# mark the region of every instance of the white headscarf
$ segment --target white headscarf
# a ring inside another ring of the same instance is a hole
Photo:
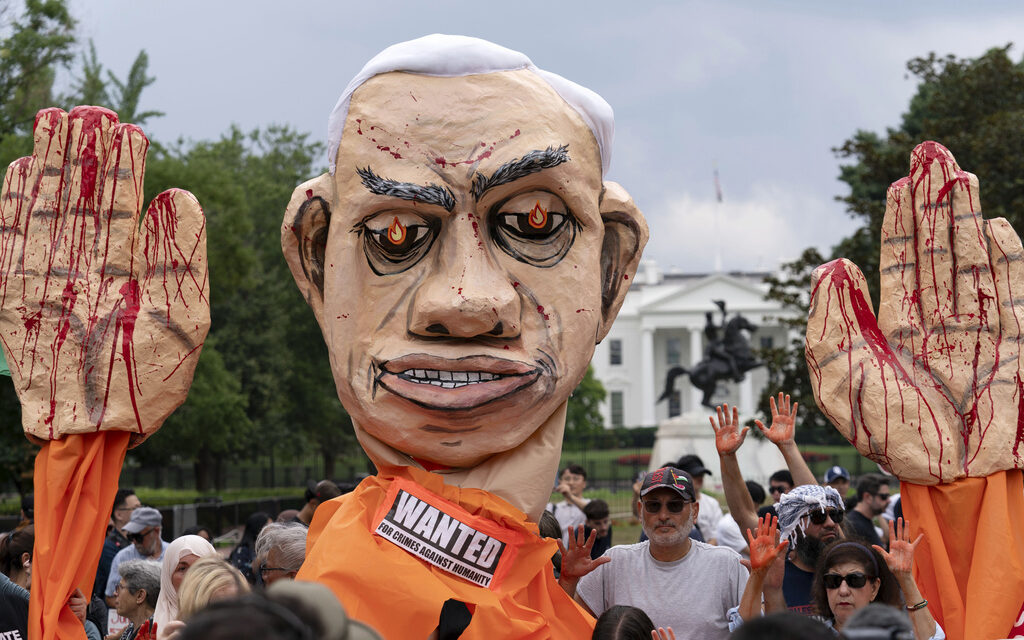
[[[171,542],[165,550],[162,562],[161,579],[161,588],[154,614],[153,619],[157,626],[158,635],[168,622],[178,620],[179,605],[178,594],[171,581],[172,575],[181,558],[190,554],[194,554],[200,558],[217,554],[215,548],[205,539],[196,535],[184,535]]]

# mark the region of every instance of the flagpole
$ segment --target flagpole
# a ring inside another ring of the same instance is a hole
[[[714,237],[714,269],[715,273],[722,273],[721,239],[720,226],[719,221],[723,199],[718,170],[716,161],[713,166],[713,174],[717,205],[715,208],[713,227]]]

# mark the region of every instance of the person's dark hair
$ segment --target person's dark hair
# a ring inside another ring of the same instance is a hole
[[[15,530],[9,533],[0,540],[0,572],[11,578],[15,572],[19,572],[23,569],[21,557],[24,553],[28,553],[31,558],[33,552],[34,536],[34,527],[31,525]]]
[[[898,582],[879,553],[866,545],[848,540],[837,540],[826,546],[819,556],[813,583],[811,594],[819,615],[828,620],[834,620],[834,615],[829,606],[827,594],[823,579],[825,574],[837,565],[850,562],[860,565],[868,578],[880,580],[879,589],[874,602],[899,607],[903,606],[903,598]]]
[[[615,605],[604,611],[596,622],[591,640],[650,640],[652,631],[656,629],[648,615],[642,610],[634,606]]]
[[[746,622],[729,636],[730,640],[835,640],[835,633],[825,625],[817,620],[806,616],[788,612],[778,612],[754,619]]]
[[[34,520],[34,494],[30,493],[22,495],[20,507],[24,515],[27,520]]]
[[[322,636],[323,631],[315,614],[311,614],[308,607],[300,602],[290,600],[286,606],[259,595],[251,594],[238,598],[213,602],[193,616],[181,632],[180,640],[230,640],[236,638],[246,638],[250,640],[313,640]]]
[[[113,501],[111,516],[113,517],[115,511],[119,508],[123,507],[127,498],[130,496],[135,495],[135,490],[132,488],[125,487],[127,488],[119,488],[115,494],[114,503]]]
[[[307,486],[305,497],[306,502],[315,499],[322,503],[342,495],[342,491],[333,481],[327,480],[322,480],[314,485]]]
[[[915,636],[913,627],[908,615],[902,610],[892,606],[873,602],[853,613],[844,627],[843,634],[850,640],[866,640],[875,638],[889,640],[913,640]]]
[[[575,464],[568,464],[559,474],[559,478],[567,471],[568,471],[574,474],[579,475],[586,479],[587,473],[585,469],[581,465]]]
[[[601,520],[610,516],[609,506],[604,500],[598,499],[594,499],[584,506],[583,511],[587,519],[594,520]]]
[[[791,472],[787,469],[783,469],[777,471],[770,476],[769,482],[775,481],[776,482],[783,482],[787,484],[791,487],[794,487],[795,485]]]
[[[864,492],[873,496],[878,493],[881,485],[888,485],[889,483],[887,479],[877,474],[867,474],[859,479],[856,490],[856,496],[858,500],[863,499]]]
[[[542,513],[538,525],[540,536],[544,538],[561,539],[562,535],[561,527],[553,514],[545,509]]]
[[[767,495],[763,487],[755,481],[746,481],[745,483],[755,506],[761,505],[765,500]]]
[[[758,508],[757,515],[759,519],[763,517],[768,514],[777,517],[777,513],[773,505],[766,505]]]
[[[247,519],[241,540],[238,546],[242,546],[255,547],[255,542],[260,532],[271,520],[270,516],[267,513],[260,511],[251,514]]]
[[[209,540],[212,541],[214,537],[211,530],[204,525],[194,525],[187,528],[183,530],[181,535],[200,535],[201,532],[205,531],[207,535]]]

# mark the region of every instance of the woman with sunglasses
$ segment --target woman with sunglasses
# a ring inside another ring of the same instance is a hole
[[[943,640],[945,635],[928,610],[928,602],[922,596],[912,575],[913,554],[923,534],[910,543],[908,530],[901,518],[896,526],[890,522],[890,548],[888,552],[878,546],[869,547],[859,542],[840,540],[829,545],[820,556],[812,592],[819,613],[837,631],[841,631],[852,614],[873,601],[906,610],[910,616],[917,640]]]

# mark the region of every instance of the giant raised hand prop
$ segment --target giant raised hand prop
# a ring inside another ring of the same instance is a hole
[[[1020,240],[1006,219],[984,220],[977,177],[960,169],[951,153],[940,144],[926,141],[912,151],[909,176],[895,182],[889,189],[881,239],[881,291],[878,317],[874,316],[863,273],[847,260],[836,260],[815,271],[805,351],[817,403],[838,429],[862,453],[903,480],[904,509],[912,526],[927,529],[932,558],[925,570],[934,572],[929,599],[941,600],[949,637],[1004,637],[1024,598],[1024,542],[1015,540],[1007,520],[1024,516],[1020,470],[1024,465],[1024,379],[1021,361],[1024,318],[1024,251]],[[993,601],[985,585],[1000,582],[998,603]],[[1010,571],[1005,583],[995,579]]]
[[[166,191],[154,199],[140,225],[145,157],[149,142],[137,126],[118,123],[115,113],[97,107],[79,107],[66,114],[57,108],[40,111],[35,121],[33,154],[9,165],[0,195],[0,336],[22,408],[23,429],[30,439],[44,446],[36,457],[35,478],[36,536],[31,607],[32,637],[82,637],[82,626],[63,605],[76,587],[89,594],[126,447],[154,433],[171,411],[184,402],[209,324],[205,221],[195,197],[181,190]]]
[[[391,47],[370,61],[345,91],[329,122],[331,171],[296,188],[282,228],[283,249],[297,283],[316,316],[329,348],[336,386],[362,445],[381,471],[340,502],[320,506],[310,532],[310,551],[299,577],[328,581],[353,617],[368,620],[388,637],[419,637],[436,627],[446,600],[465,603],[474,613],[463,638],[587,636],[591,622],[555,584],[548,564],[554,549],[536,537],[535,523],[550,495],[560,455],[567,399],[584,374],[596,344],[607,333],[628,288],[648,232],[642,216],[621,186],[604,180],[611,152],[611,109],[599,96],[562,78],[540,71],[522,54],[474,38],[431,36]],[[397,617],[388,604],[398,588],[403,611]]]
[[[22,409],[24,431],[38,442],[106,430],[130,431],[136,442],[156,431],[169,413],[184,401],[210,321],[205,243],[205,219],[193,195],[176,189],[156,196],[140,224],[147,139],[136,125],[118,123],[116,114],[100,108],[79,107],[69,114],[51,108],[36,115],[34,155],[17,160],[8,168],[0,200],[0,333]]]

